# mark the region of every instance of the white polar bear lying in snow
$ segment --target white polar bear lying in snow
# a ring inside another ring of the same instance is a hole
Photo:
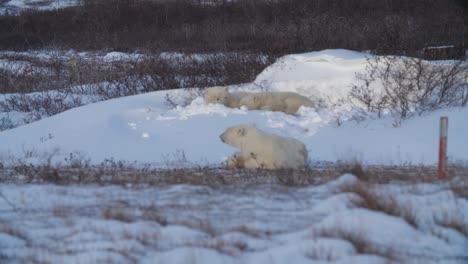
[[[238,108],[241,106],[239,103],[242,98],[250,94],[251,93],[243,92],[234,92],[230,93],[227,87],[215,86],[217,87],[206,88],[205,90],[205,94],[204,99],[206,103],[211,103],[215,104],[217,103],[225,105],[227,107],[234,108]]]
[[[238,108],[244,105],[250,110],[264,110],[286,112],[284,113],[292,114],[296,113],[301,106],[311,107],[315,107],[315,103],[308,98],[299,94],[292,92],[261,92],[257,93],[241,92],[229,92],[228,87],[215,86],[217,87],[205,88],[205,103],[219,103],[231,108]]]
[[[244,105],[250,110],[261,110],[278,111],[290,114],[296,113],[301,106],[311,107],[315,107],[314,102],[308,98],[299,94],[291,92],[261,92],[244,96],[239,103],[241,106]]]
[[[227,128],[227,130],[219,136],[223,142],[240,149],[240,151],[228,159],[226,165],[228,168],[267,169],[299,169],[307,167],[307,151],[305,145],[296,139],[274,135],[263,131],[252,126],[242,125]]]

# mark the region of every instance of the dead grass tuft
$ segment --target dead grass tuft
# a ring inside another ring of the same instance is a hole
[[[167,218],[162,215],[159,208],[155,205],[151,205],[151,206],[144,207],[142,208],[143,212],[143,220],[149,221],[153,221],[163,226],[165,226],[169,223],[168,222]]]
[[[461,212],[450,213],[446,211],[440,215],[435,217],[435,221],[437,225],[443,226],[443,227],[452,229],[462,234],[467,237],[468,237],[468,222],[464,221],[463,217],[461,213]]]
[[[136,235],[134,238],[135,239],[142,244],[146,246],[150,246],[157,245],[158,242],[160,238],[160,234],[158,233],[152,232],[150,233],[144,233]]]
[[[238,255],[248,249],[248,244],[242,241],[227,241],[223,239],[215,239],[214,241],[205,243],[197,244],[199,243],[191,244],[186,245],[188,246],[199,247],[203,247],[215,250],[220,253],[225,254],[230,256],[234,256]]]
[[[271,232],[269,231],[262,231],[249,227],[246,225],[241,225],[231,229],[231,231],[235,232],[239,232],[252,237],[257,238],[263,238],[271,236]]]
[[[334,256],[333,249],[322,246],[314,246],[306,251],[305,254],[306,257],[315,260],[335,261],[339,259],[335,255]]]
[[[368,209],[374,211],[382,212],[390,215],[403,218],[406,222],[416,228],[418,227],[416,214],[413,209],[411,204],[403,204],[397,200],[395,196],[391,194],[383,194],[379,193],[372,184],[360,182],[355,182],[357,183],[347,184],[340,187],[340,191],[343,192],[352,193],[356,195],[356,198],[351,200],[351,201],[355,206]]]
[[[109,206],[111,207],[107,207],[102,210],[103,217],[108,220],[115,220],[123,222],[130,223],[134,221],[134,217],[129,213],[127,209],[121,206]]]
[[[367,172],[365,171],[360,161],[355,160],[353,161],[346,162],[340,161],[337,162],[337,170],[343,174],[348,173],[355,175],[355,176],[361,180],[368,180],[369,176]]]
[[[177,224],[181,225],[204,232],[212,237],[215,237],[218,233],[218,231],[216,229],[209,221],[200,219],[197,219],[193,221],[189,221],[175,222],[172,224]]]
[[[345,240],[349,242],[355,247],[356,253],[361,254],[367,254],[380,256],[390,261],[398,261],[398,257],[397,253],[391,248],[385,248],[380,245],[378,245],[368,239],[363,232],[346,230],[342,228],[338,227],[334,229],[326,229],[314,230],[314,237],[324,237],[335,238]],[[323,256],[321,252],[317,252],[319,256]]]
[[[53,209],[53,215],[57,217],[64,218],[66,218],[69,214],[70,213],[68,208],[67,208],[63,205],[56,205]]]
[[[463,198],[468,199],[468,175],[460,175],[460,177],[455,180],[451,181],[449,187],[453,193],[454,193],[459,197]]]
[[[23,240],[27,241],[27,238],[25,234],[24,234],[19,230],[10,226],[6,223],[4,222],[0,222],[0,233],[4,233],[18,238]]]

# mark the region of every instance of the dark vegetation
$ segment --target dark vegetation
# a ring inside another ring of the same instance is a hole
[[[276,184],[297,187],[322,184],[337,178],[345,173],[355,173],[363,185],[355,186],[339,190],[355,193],[364,199],[373,195],[365,193],[365,184],[385,184],[390,182],[407,184],[425,182],[437,182],[437,168],[432,166],[407,165],[395,166],[364,166],[359,163],[340,162],[328,165],[312,167],[305,170],[228,170],[221,167],[210,167],[198,166],[189,162],[183,157],[172,157],[161,168],[142,163],[107,159],[99,164],[94,164],[84,155],[79,153],[71,154],[61,162],[56,163],[50,162],[55,154],[50,153],[36,158],[42,161],[40,165],[31,164],[22,159],[16,160],[15,165],[3,168],[0,161],[0,181],[14,183],[50,183],[63,185],[76,184],[158,185],[177,184],[220,186],[263,184]],[[451,164],[448,180],[456,180],[455,175],[460,178],[456,185],[448,187],[461,197],[466,197],[466,193],[468,170],[467,164]],[[366,207],[376,208],[382,205],[366,204]],[[33,153],[27,153],[28,157],[36,157]],[[360,206],[364,206],[360,200],[355,200]],[[185,165],[191,165],[188,169]]]
[[[343,48],[357,50],[372,50],[380,54],[411,54],[427,46],[448,45],[462,46],[468,42],[468,10],[464,1],[450,0],[346,0],[242,0],[232,1],[156,0],[82,0],[82,5],[49,11],[23,11],[18,16],[8,15],[0,17],[0,49],[22,50],[48,48],[58,48],[81,50],[109,50],[130,51],[146,49],[153,50],[195,52],[232,51],[251,51],[275,54],[281,54],[335,48]]]
[[[369,61],[367,71],[357,76],[360,83],[354,84],[351,98],[372,113],[391,112],[401,120],[419,114],[449,106],[466,106],[468,99],[468,67],[466,61],[443,65],[429,64],[417,58],[434,59],[460,59],[464,56],[468,35],[468,9],[464,1],[452,0],[345,0],[239,0],[235,1],[173,0],[82,0],[80,5],[48,11],[25,10],[20,13],[0,16],[0,49],[17,50],[51,49],[54,54],[45,60],[39,56],[12,53],[0,53],[0,59],[7,61],[0,69],[0,94],[10,94],[0,101],[0,112],[16,112],[28,113],[19,124],[7,117],[0,118],[0,131],[41,119],[90,102],[153,91],[191,87],[202,87],[250,82],[279,56],[289,53],[338,48],[370,51],[377,54],[409,55],[416,58],[399,62],[399,57],[385,57]],[[143,54],[139,59],[107,61],[95,54],[113,50]],[[92,51],[84,59],[63,51],[72,49],[78,51]],[[383,80],[384,93],[376,95],[372,85],[377,81]],[[162,52],[181,52],[185,55],[161,56]],[[179,98],[166,98],[169,104],[178,105]],[[190,53],[206,53],[201,57],[191,56]],[[450,45],[443,48],[431,48],[440,45]],[[85,101],[80,95],[89,96]],[[18,62],[27,66],[18,67]]]
[[[419,58],[414,58],[391,56],[383,56],[368,59],[366,70],[364,73],[355,74],[360,83],[353,85],[350,97],[364,105],[367,111],[372,112],[376,112],[380,118],[382,112],[389,111],[400,120],[408,118],[416,114],[422,114],[446,107],[465,107],[468,102],[468,64],[466,60],[460,60],[448,63],[434,63],[423,60]],[[383,89],[380,91],[374,88],[376,83],[381,83]]]
[[[83,57],[65,52],[52,51],[47,58],[41,58],[32,54],[28,55],[20,54],[0,54],[0,58],[7,61],[0,70],[0,94],[9,94],[0,99],[0,112],[17,112],[28,113],[21,122],[29,123],[67,110],[85,104],[120,97],[155,91],[192,87],[207,87],[211,86],[235,84],[253,81],[262,70],[273,62],[274,56],[248,53],[218,53],[201,56],[179,55],[142,54],[131,60],[119,60],[107,61],[101,56],[91,54]],[[190,89],[191,98],[174,98],[168,95],[166,101],[172,106],[188,104],[194,97],[200,95],[200,91],[196,89]],[[0,121],[0,131],[13,128],[19,125],[7,117],[2,117]]]
[[[163,55],[147,53],[129,60],[119,59],[109,61],[96,54],[82,56],[59,51],[48,53],[48,58],[41,58],[33,54],[27,55],[12,53],[0,54],[0,59],[7,60],[0,69],[0,93],[31,93],[63,89],[67,87],[75,87],[74,92],[90,94],[88,91],[80,91],[81,85],[103,83],[104,87],[113,91],[105,91],[94,86],[94,92],[106,99],[145,92],[188,87],[199,87],[234,84],[252,81],[264,68],[272,63],[274,58],[272,56],[247,53],[220,53],[197,56],[174,54]]]

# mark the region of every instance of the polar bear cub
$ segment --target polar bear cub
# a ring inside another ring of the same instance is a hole
[[[295,139],[276,135],[265,132],[252,126],[242,125],[227,128],[220,136],[221,141],[225,143],[240,149],[240,151],[228,159],[226,165],[229,169],[237,167],[241,168],[254,169],[258,168],[267,169],[299,169],[307,167],[308,154],[305,145],[299,141]]]
[[[250,110],[264,110],[286,112],[284,113],[292,114],[296,113],[301,106],[315,107],[314,102],[308,98],[299,94],[292,92],[260,92],[247,95],[242,98],[239,103],[241,106],[244,105]]]
[[[205,90],[205,94],[204,98],[205,102],[209,104],[209,103],[216,104],[216,103],[225,105],[227,107],[234,108],[238,108],[242,105],[239,104],[241,99],[246,96],[250,94],[251,93],[243,92],[229,92],[228,87],[215,86],[217,87],[213,87],[207,88]]]

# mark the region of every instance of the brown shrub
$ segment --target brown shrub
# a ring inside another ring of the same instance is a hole
[[[385,1],[361,0],[279,0],[275,1],[259,0],[217,1],[219,4],[202,4],[206,1],[181,0],[173,1],[148,1],[109,0],[93,1],[86,0],[83,5],[48,11],[25,11],[16,16],[0,16],[0,49],[26,49],[56,46],[80,50],[97,49],[131,50],[138,48],[192,52],[235,51],[243,50],[262,51],[279,54],[334,48],[344,48],[358,50],[376,50],[383,53],[413,51],[427,46],[467,43],[466,12],[455,0],[439,0],[428,2],[424,0],[407,1],[403,0]],[[433,14],[437,14],[436,20]]]

